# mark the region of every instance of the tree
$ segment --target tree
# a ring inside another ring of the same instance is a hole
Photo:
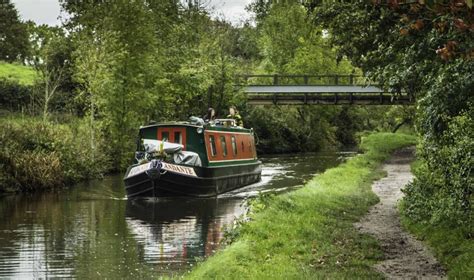
[[[25,59],[28,55],[29,45],[27,28],[26,28],[25,24],[20,21],[18,13],[13,4],[8,0],[0,2],[0,60],[11,62]]]
[[[65,35],[62,29],[57,27],[52,27],[45,25],[36,26],[30,23],[31,43],[32,48],[31,57],[27,62],[33,65],[38,74],[43,92],[43,108],[42,113],[44,121],[47,121],[49,113],[49,106],[52,100],[61,84],[65,79],[68,66],[70,62],[68,54],[68,46]]]
[[[79,97],[84,100],[88,107],[90,134],[91,160],[94,161],[96,154],[96,130],[98,130],[96,123],[96,116],[99,112],[99,110],[104,108],[108,98],[116,88],[114,81],[114,72],[120,59],[122,54],[117,52],[116,39],[113,33],[105,31],[101,33],[95,32],[93,36],[88,36],[84,34],[79,35],[76,39],[76,49],[74,53],[75,70],[73,79],[80,84],[79,93]]]
[[[97,96],[97,111],[101,118],[101,124],[106,137],[110,140],[110,150],[108,151],[116,169],[121,169],[126,167],[132,157],[136,131],[152,112],[159,97],[155,90],[155,86],[160,70],[160,65],[155,62],[156,42],[152,11],[148,8],[145,1],[126,1],[93,3],[89,1],[65,1],[62,6],[72,15],[67,25],[70,30],[81,38],[76,42],[84,49],[83,44],[89,42],[93,49],[86,50],[94,59],[103,60],[102,53],[108,58],[110,54],[114,59],[112,69],[97,69],[93,61],[88,61],[80,57],[84,54],[76,56],[75,63],[83,70],[79,78],[84,88],[92,95],[89,104],[94,104],[94,96]],[[103,86],[97,79],[103,78],[93,71],[104,74],[106,70],[107,77],[112,82],[107,84],[113,86],[106,90],[102,90]],[[92,74],[83,72],[93,70]],[[103,36],[107,37],[111,40],[104,40]]]
[[[401,1],[375,1],[341,2],[331,1],[322,5],[315,5],[315,22],[325,27],[329,32],[331,41],[337,48],[340,56],[346,56],[372,79],[386,88],[396,92],[405,91],[416,97],[417,105],[416,129],[421,136],[420,148],[417,154],[422,158],[425,167],[417,173],[417,180],[406,189],[405,204],[406,213],[415,221],[422,221],[435,225],[443,224],[449,226],[472,225],[473,179],[472,175],[474,147],[473,134],[474,120],[473,116],[474,92],[474,51],[474,12],[471,1],[419,1],[405,4]]]

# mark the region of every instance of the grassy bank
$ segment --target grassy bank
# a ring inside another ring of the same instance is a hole
[[[90,131],[86,121],[79,119],[73,120],[66,124],[52,123],[43,123],[41,118],[14,116],[0,118],[0,192],[24,192],[55,188],[87,179],[97,177],[104,173],[110,166],[102,151],[105,144],[100,135],[96,135],[95,150],[90,149]]]
[[[448,277],[454,279],[474,279],[474,220],[462,226],[452,226],[439,224],[434,225],[428,221],[419,220],[415,221],[408,216],[402,200],[400,208],[402,214],[401,219],[403,226],[412,233],[419,239],[427,243],[434,252],[437,258],[443,265],[447,269]],[[419,159],[412,164],[412,169],[415,174],[422,164]]]
[[[11,81],[16,82],[22,85],[33,85],[37,76],[36,71],[31,67],[13,63],[9,63],[0,61],[0,79],[10,80]]]
[[[380,259],[381,253],[374,239],[366,235],[359,234],[353,226],[367,211],[369,207],[377,202],[377,198],[370,188],[372,181],[384,175],[377,167],[381,162],[388,158],[393,150],[408,145],[413,145],[416,141],[415,137],[403,134],[377,133],[363,138],[361,146],[365,153],[351,159],[347,162],[316,177],[304,187],[294,192],[266,199],[264,203],[260,203],[258,209],[250,215],[251,221],[239,228],[239,236],[232,244],[196,267],[184,278],[197,279],[221,278],[230,279],[269,279],[273,278],[284,279],[298,279],[324,277],[337,278],[369,277],[378,278],[382,276],[370,268],[371,264]]]

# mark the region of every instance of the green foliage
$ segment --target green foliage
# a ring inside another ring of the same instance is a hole
[[[246,121],[247,125],[254,128],[257,134],[258,140],[257,148],[260,153],[283,153],[309,151],[317,151],[322,147],[336,144],[335,133],[336,128],[332,126],[330,121],[333,116],[337,114],[338,108],[316,108],[302,107],[281,106],[277,107],[258,107],[250,111],[250,113]]]
[[[103,155],[96,157],[93,162],[89,156],[90,150],[84,138],[87,137],[86,128],[81,122],[72,123],[65,125],[43,123],[35,118],[2,118],[0,125],[0,192],[11,191],[35,191],[59,187],[82,180],[96,177],[109,169],[109,163]],[[98,142],[98,146],[103,148],[106,143]]]
[[[331,42],[338,48],[339,56],[346,56],[373,80],[395,92],[405,91],[417,98],[416,124],[422,140],[418,153],[424,164],[416,173],[417,179],[407,190],[405,201],[405,214],[415,221],[431,225],[462,226],[469,232],[473,223],[472,218],[472,172],[473,136],[471,131],[473,126],[474,80],[474,62],[472,55],[474,18],[471,8],[461,1],[448,1],[450,5],[433,2],[399,5],[395,3],[385,5],[369,2],[334,2],[316,7],[315,20],[329,30]]]
[[[326,145],[343,144],[355,144],[356,132],[380,126],[387,131],[393,122],[373,121],[374,116],[383,120],[389,115],[381,109],[321,107],[279,107],[249,109],[245,104],[245,96],[234,85],[234,77],[239,73],[268,71],[317,74],[334,73],[357,73],[345,59],[338,60],[335,51],[329,46],[321,28],[315,28],[307,15],[308,9],[298,1],[267,3],[257,1],[253,7],[259,16],[256,28],[249,23],[237,28],[226,21],[213,19],[202,6],[195,4],[184,4],[179,1],[61,1],[62,7],[70,15],[62,27],[37,26],[31,22],[27,23],[31,44],[31,52],[27,62],[35,66],[38,80],[29,96],[27,111],[37,115],[42,112],[45,121],[52,121],[55,113],[82,117],[84,143],[90,162],[99,154],[103,154],[113,162],[115,171],[124,169],[132,158],[137,127],[151,121],[185,120],[191,115],[201,116],[209,107],[215,108],[219,117],[226,116],[228,105],[238,105],[247,126],[254,127],[260,139],[259,152],[290,152],[315,151]],[[9,88],[3,96],[4,104],[9,110],[22,109],[27,99],[22,95],[17,98],[11,95],[24,90],[8,83]],[[106,140],[110,144],[100,150],[97,144]]]
[[[29,104],[33,89],[33,87],[25,85],[20,84],[14,81],[7,79],[0,79],[0,108],[9,110],[10,111],[20,111],[26,107]]]
[[[34,66],[37,73],[38,78],[37,82],[41,89],[41,100],[43,120],[47,122],[50,109],[50,105],[53,100],[58,94],[60,87],[68,73],[70,63],[69,54],[70,49],[63,29],[58,27],[52,27],[45,25],[37,25],[30,23],[28,27],[29,29],[31,45],[31,57],[27,62]]]
[[[464,235],[468,238],[472,238],[474,224],[473,207],[474,180],[472,174],[472,169],[474,165],[474,122],[472,110],[454,118],[439,140],[443,145],[438,145],[426,141],[421,145],[431,145],[427,147],[420,147],[421,164],[414,171],[416,175],[416,180],[405,189],[406,197],[404,201],[404,214],[412,220],[423,223],[427,222],[434,225],[442,224],[455,227],[459,226],[464,229]]]
[[[385,133],[377,133],[363,139],[361,148],[365,150],[365,154],[352,158],[347,162],[316,177],[305,186],[297,191],[273,197],[256,200],[253,206],[259,210],[250,214],[251,221],[242,225],[234,243],[210,258],[184,277],[191,279],[215,278],[236,279],[288,279],[353,278],[355,274],[360,278],[382,278],[379,274],[371,269],[371,265],[382,257],[375,241],[366,235],[358,234],[353,225],[378,199],[370,190],[371,181],[383,175],[377,169],[378,165],[389,157],[391,152],[395,149],[416,143],[416,137],[408,135]]]
[[[0,4],[0,60],[4,60],[10,62],[17,61],[21,61],[27,57],[29,49],[28,34],[26,25],[20,21],[18,13],[14,6],[10,0],[3,0]]]
[[[335,52],[323,35],[322,29],[314,26],[311,22],[307,8],[298,1],[269,2],[265,1],[255,1],[248,7],[257,15],[257,31],[260,36],[258,43],[262,54],[259,70],[264,73],[283,73],[320,75],[327,74],[354,74],[358,71],[349,64],[347,60],[338,60]],[[269,106],[248,111],[244,116],[246,123],[255,129],[260,141],[258,146],[259,152],[268,153],[315,151],[324,146],[333,145],[337,143],[346,144],[355,144],[356,140],[355,133],[365,129],[372,129],[378,126],[374,121],[366,121],[375,115],[382,119],[386,119],[384,112],[376,108],[332,107],[303,106],[299,107],[291,106]],[[268,83],[268,80],[264,81],[256,79],[251,83]],[[288,83],[299,82],[288,79],[279,83]],[[316,80],[311,83],[325,83],[329,81]]]
[[[74,13],[69,25],[76,27],[84,26],[77,34],[75,62],[76,80],[83,86],[82,94],[87,99],[86,103],[90,108],[89,114],[94,116],[96,108],[101,117],[100,122],[102,128],[110,142],[109,155],[118,170],[127,166],[132,156],[136,130],[153,111],[153,105],[158,98],[153,91],[153,85],[158,74],[154,62],[156,40],[154,36],[153,21],[153,14],[145,5],[145,1],[123,2],[105,2],[91,7],[89,2],[78,3],[64,3]],[[95,129],[92,123],[90,129]]]

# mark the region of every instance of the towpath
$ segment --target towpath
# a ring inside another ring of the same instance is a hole
[[[403,196],[401,189],[413,179],[413,175],[410,171],[410,164],[414,157],[414,148],[405,148],[394,153],[390,160],[383,165],[383,169],[387,172],[387,176],[375,182],[372,186],[372,190],[379,196],[380,200],[359,223],[355,224],[360,232],[369,234],[378,239],[384,254],[384,260],[375,265],[375,269],[381,272],[389,279],[444,279],[445,275],[444,271],[431,252],[426,248],[422,242],[416,239],[402,228],[397,207],[399,201]]]

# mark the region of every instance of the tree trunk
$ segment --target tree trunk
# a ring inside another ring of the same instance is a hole
[[[91,103],[90,122],[90,138],[91,156],[92,162],[94,162],[95,158],[95,125],[94,120],[95,122],[94,116],[95,112],[94,105],[94,100],[92,92],[91,94]]]
[[[48,114],[49,96],[49,78],[48,78],[46,79],[45,80],[44,98],[43,111],[43,122],[47,122]]]
[[[395,133],[402,125],[406,124],[408,120],[406,119],[404,119],[401,123],[397,124],[393,130],[392,129],[392,133]]]

